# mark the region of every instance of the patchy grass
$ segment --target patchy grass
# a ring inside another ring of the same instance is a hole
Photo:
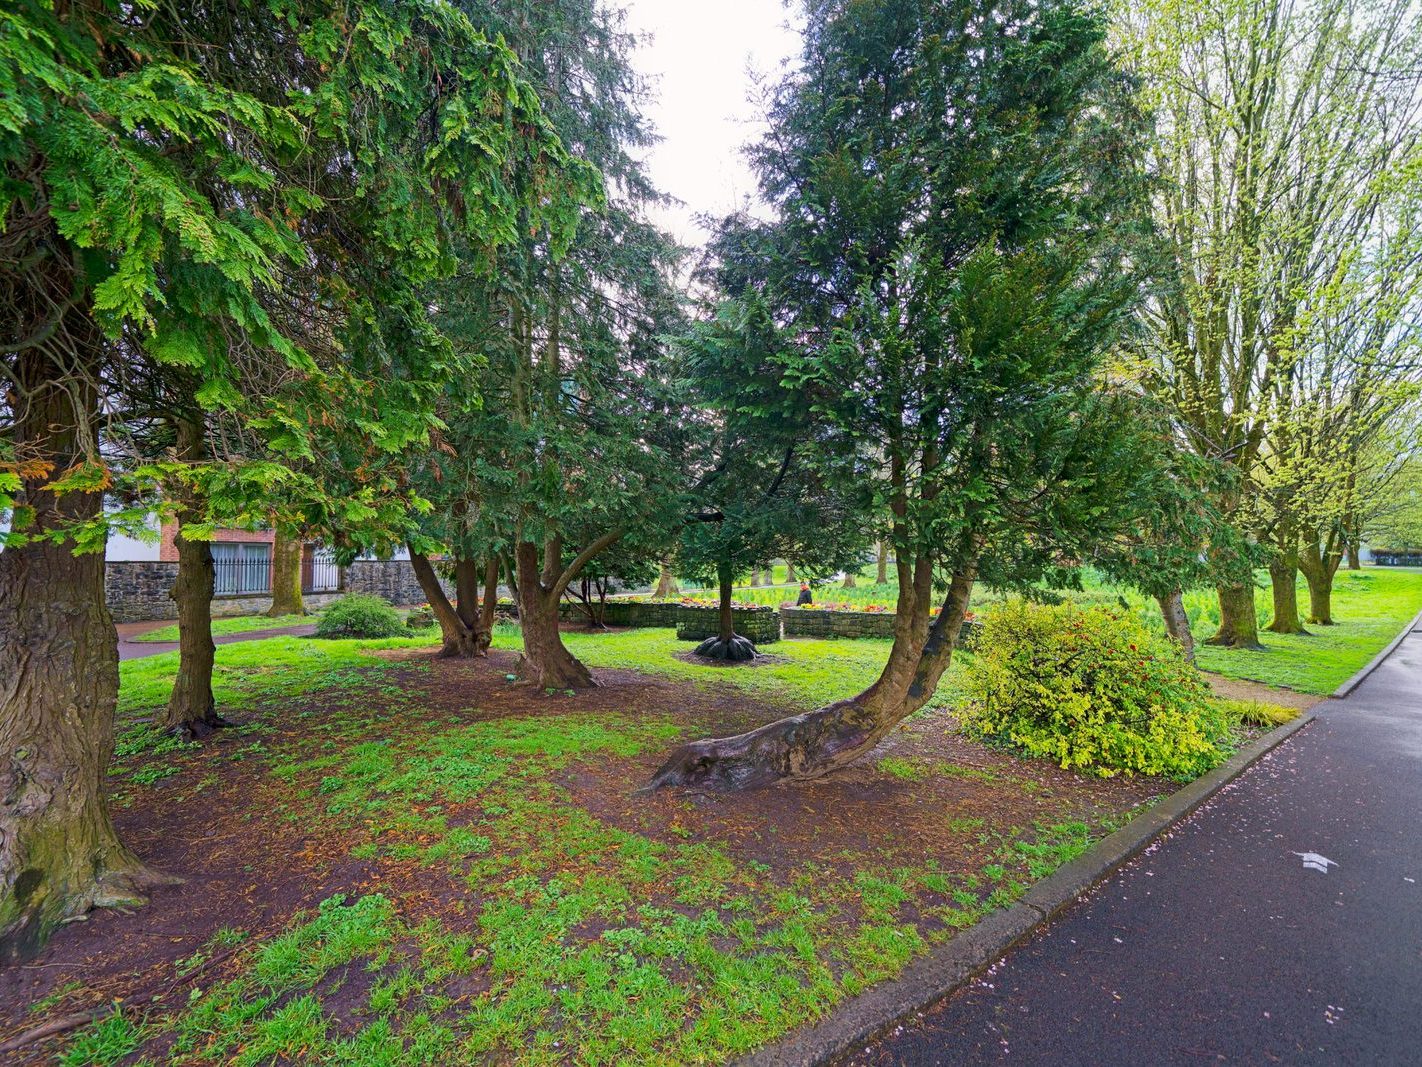
[[[32,998],[12,998],[18,1026],[75,1006],[74,978],[84,979],[89,1000],[134,999],[134,945],[163,954],[142,973],[171,992],[147,1007],[112,1016],[62,1041],[63,1062],[340,1063],[358,1066],[480,1063],[722,1063],[828,1011],[1016,897],[1167,788],[1158,782],[1094,782],[961,740],[944,710],[927,710],[888,740],[879,757],[815,785],[736,797],[634,795],[669,746],[726,721],[757,722],[855,692],[878,672],[887,642],[799,641],[774,645],[775,662],[750,668],[709,669],[673,658],[688,647],[663,631],[567,636],[575,652],[607,673],[604,688],[572,697],[506,682],[512,656],[471,664],[408,655],[430,639],[326,642],[281,638],[218,648],[218,704],[239,724],[200,749],[142,735],[141,716],[166,697],[176,657],[166,655],[123,664],[123,769],[116,777],[121,828],[190,880],[135,914],[102,916],[103,940],[55,938]],[[155,940],[150,930],[157,913],[186,924]],[[212,876],[238,880],[224,893],[198,889]],[[497,645],[514,648],[517,634],[503,631]]]
[[[566,646],[590,667],[630,669],[711,688],[723,686],[804,708],[814,708],[859,693],[876,679],[888,657],[891,641],[884,639],[834,640],[792,639],[761,646],[770,662],[729,667],[707,665],[676,658],[689,652],[695,643],[677,640],[674,629],[640,629],[608,633],[563,633]],[[958,665],[968,653],[958,652],[931,706],[938,707],[951,703],[958,693]],[[521,650],[521,633],[514,627],[500,627],[495,630],[494,647]]]
[[[306,615],[289,615],[270,617],[265,615],[218,617],[213,619],[211,626],[213,636],[262,631],[309,624],[316,621],[320,612],[313,612]],[[132,638],[136,642],[171,642],[179,640],[178,624],[174,623]]]

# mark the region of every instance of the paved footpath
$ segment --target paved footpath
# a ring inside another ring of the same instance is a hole
[[[143,633],[172,624],[170,621],[153,623],[117,624],[119,661],[141,658],[179,649],[179,642],[143,642],[133,639]],[[262,630],[234,633],[214,637],[214,644],[219,645],[278,636],[308,636],[315,633],[315,623]]]
[[[881,1043],[854,1051],[855,1064],[1165,1065],[1169,1064],[1422,1065],[1422,629],[1416,629],[1348,699],[1320,704],[1317,720],[1262,760],[1166,837],[1078,902],[984,976]]]

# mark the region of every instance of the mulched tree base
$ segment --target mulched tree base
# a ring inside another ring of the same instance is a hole
[[[693,651],[696,656],[721,662],[743,662],[757,659],[756,647],[750,639],[739,635],[733,635],[729,640],[724,641],[718,637],[707,638]]]

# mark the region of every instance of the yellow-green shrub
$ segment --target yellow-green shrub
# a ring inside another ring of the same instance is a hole
[[[986,614],[976,654],[966,670],[967,703],[962,712],[963,727],[970,735],[1105,777],[1121,772],[1192,778],[1218,765],[1230,752],[1229,717],[1213,702],[1205,682],[1168,639],[1152,635],[1138,620],[1104,608],[1084,609],[1071,604],[1043,605],[1012,600]]]

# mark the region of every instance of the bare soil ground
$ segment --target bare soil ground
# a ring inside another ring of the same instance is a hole
[[[148,864],[184,878],[183,884],[156,890],[146,908],[100,912],[60,930],[38,959],[0,971],[0,1043],[44,1022],[120,1001],[163,1011],[185,1003],[190,989],[239,972],[244,949],[213,957],[197,976],[181,965],[225,927],[245,930],[252,945],[287,928],[295,915],[336,894],[384,893],[411,923],[433,915],[447,928],[473,928],[478,906],[463,881],[444,869],[384,856],[357,860],[351,852],[370,836],[358,821],[321,817],[295,779],[269,773],[273,761],[327,734],[337,750],[371,738],[397,738],[468,723],[568,716],[671,720],[689,737],[742,732],[787,712],[728,686],[701,687],[626,671],[598,670],[599,688],[567,698],[508,683],[515,655],[500,651],[479,662],[441,660],[423,652],[391,654],[401,661],[381,679],[407,696],[393,711],[345,729],[350,704],[330,690],[275,708],[232,712],[237,728],[221,732],[199,752],[179,754],[177,773],[139,789],[125,784],[114,815],[121,836]],[[917,716],[886,740],[874,757],[819,782],[736,795],[637,792],[664,757],[663,750],[571,760],[556,773],[556,783],[590,819],[660,843],[709,842],[775,881],[811,870],[849,878],[857,869],[933,866],[950,878],[975,876],[994,858],[989,836],[1049,822],[1076,820],[1098,827],[1177,787],[1161,780],[1089,778],[999,752],[959,738],[946,711]],[[327,1014],[358,1016],[369,979],[328,983]],[[1295,695],[1238,682],[1216,682],[1217,692],[1286,704]],[[65,1038],[32,1043],[4,1062],[49,1062]],[[478,997],[492,979],[478,971],[457,981],[456,1000]],[[478,813],[444,805],[451,826]],[[141,1051],[165,1062],[163,1041]],[[243,724],[264,726],[255,747]],[[857,922],[855,909],[846,908],[839,922]]]

